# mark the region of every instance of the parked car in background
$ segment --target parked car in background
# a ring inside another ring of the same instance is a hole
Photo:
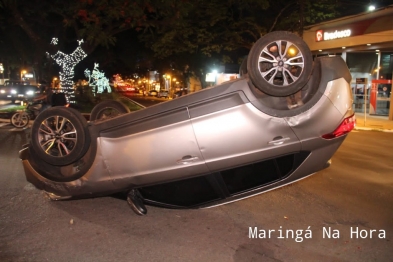
[[[160,98],[162,97],[167,98],[169,97],[169,91],[165,90],[161,90],[157,93],[157,97]]]
[[[157,96],[158,92],[157,90],[150,90],[146,92],[146,95],[149,96]]]
[[[187,94],[186,90],[182,90],[184,89],[177,91],[173,94],[173,97],[174,99],[182,96],[186,94]]]
[[[278,31],[267,34],[255,43],[244,63],[247,65],[240,78],[165,102],[130,113],[119,101],[102,101],[92,111],[101,111],[112,106],[120,113],[114,117],[101,119],[99,113],[88,122],[79,112],[71,108],[59,107],[49,108],[38,115],[31,129],[31,140],[19,153],[27,180],[47,193],[50,198],[55,200],[99,196],[122,192],[126,194],[129,206],[139,215],[147,214],[145,204],[157,205],[170,208],[189,208],[210,207],[239,200],[295,182],[328,167],[332,157],[354,127],[355,121],[352,106],[351,75],[342,57],[318,57],[314,60],[308,47],[301,38],[291,33]]]
[[[17,85],[8,85],[0,86],[0,99],[5,100],[11,100],[13,104],[17,101],[29,100],[33,98],[36,94],[40,93],[40,88],[39,90],[38,86],[32,85],[24,85],[19,84]]]
[[[162,90],[150,90],[146,92],[146,95],[149,96],[154,96],[160,98],[162,97],[167,98],[169,97],[169,91],[161,89]]]

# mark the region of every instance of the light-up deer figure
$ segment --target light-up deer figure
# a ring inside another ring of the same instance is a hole
[[[109,94],[111,91],[108,78],[106,78],[103,72],[100,72],[98,68],[99,64],[95,62],[94,67],[94,68],[92,72],[91,73],[89,69],[84,70],[85,75],[88,79],[89,86],[92,88],[92,91],[94,95],[97,93],[101,93],[105,92],[105,89]]]

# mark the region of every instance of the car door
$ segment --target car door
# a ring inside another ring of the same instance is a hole
[[[275,158],[292,152],[296,152],[300,151],[301,147],[299,140],[283,118],[278,118],[267,115],[261,112],[245,99],[241,91],[216,98],[197,104],[193,105],[188,108],[197,142],[207,166],[211,172],[215,172],[245,165],[266,159]]]
[[[174,180],[207,173],[208,171],[196,141],[190,119],[186,108],[181,108],[142,119],[129,124],[118,129],[113,129],[109,132],[105,132],[101,134],[100,141],[103,156],[114,180],[117,184],[129,179],[135,182],[135,177],[138,177],[137,182],[139,184],[159,183],[161,181]]]

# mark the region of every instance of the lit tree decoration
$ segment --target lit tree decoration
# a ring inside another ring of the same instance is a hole
[[[85,75],[88,79],[89,86],[92,87],[93,94],[99,93],[103,93],[106,89],[109,94],[111,90],[109,83],[109,79],[104,76],[106,75],[98,70],[99,64],[95,62],[94,67],[94,68],[92,72],[91,73],[89,69],[84,70]]]
[[[58,44],[58,38],[52,38],[51,44],[56,45]]]
[[[66,95],[70,103],[74,103],[75,101],[74,96],[75,98],[75,92],[73,88],[74,68],[80,61],[84,59],[87,55],[81,47],[80,45],[83,43],[83,39],[78,41],[78,47],[70,54],[66,54],[58,50],[57,53],[51,56],[55,61],[61,68],[59,75],[60,81],[60,88]],[[53,38],[50,44],[57,45],[58,41],[58,38]]]

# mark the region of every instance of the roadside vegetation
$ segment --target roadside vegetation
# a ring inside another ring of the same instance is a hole
[[[119,101],[126,105],[131,111],[136,111],[141,109],[141,107],[130,99],[116,92],[106,93],[102,93],[100,94],[91,92],[91,87],[87,86],[82,89],[78,89],[75,98],[76,104],[71,106],[78,110],[82,113],[90,113],[94,106],[102,101],[107,100],[114,100]]]
[[[24,106],[15,106],[15,107],[3,109],[0,109],[0,113],[11,113],[15,112],[19,110],[22,110],[26,107]]]
[[[116,92],[97,94],[93,94],[88,88],[79,91],[76,95],[75,98],[76,103],[70,106],[80,111],[79,112],[87,114],[91,112],[95,105],[96,105],[102,101],[107,100],[114,100],[119,101],[126,105],[130,110],[131,112],[136,111],[143,108],[137,104],[130,99]],[[23,110],[27,107],[20,105],[16,105],[9,108],[4,109],[0,109],[0,114],[7,116],[19,110]]]

